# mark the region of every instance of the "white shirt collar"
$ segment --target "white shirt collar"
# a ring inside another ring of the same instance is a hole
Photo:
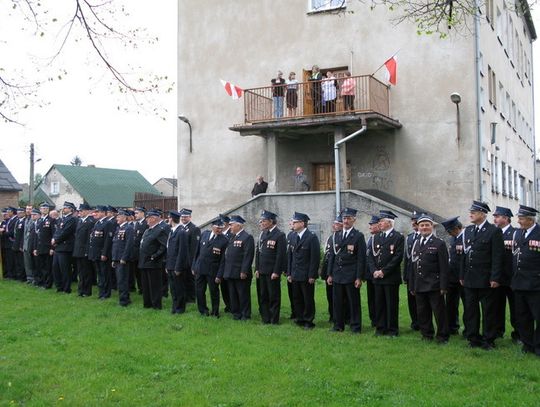
[[[302,231],[297,233],[297,234],[299,237],[301,239],[303,235],[307,229],[308,228],[304,228]]]
[[[478,230],[482,230],[482,229],[487,221],[487,219],[485,219],[481,224],[476,226],[476,225],[474,226],[478,228]]]
[[[393,227],[388,230],[383,233],[385,233],[385,237],[388,237],[390,235],[394,228]]]
[[[534,228],[535,228],[536,224],[535,222],[531,227],[526,230],[525,237],[527,237]]]
[[[512,224],[508,224],[508,225],[502,228],[502,232],[505,233],[511,225]]]

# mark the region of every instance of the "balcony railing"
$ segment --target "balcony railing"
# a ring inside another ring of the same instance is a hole
[[[389,118],[389,87],[370,75],[364,75],[328,80],[301,82],[294,85],[271,86],[247,89],[244,90],[244,101],[245,123],[251,123],[318,116],[341,115],[353,113],[371,112],[381,114]]]

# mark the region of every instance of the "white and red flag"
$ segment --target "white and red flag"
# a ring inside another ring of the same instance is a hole
[[[229,82],[225,81],[221,79],[221,82],[227,93],[232,99],[239,99],[243,94],[243,89]]]
[[[386,66],[387,72],[387,79],[389,83],[395,86],[397,83],[397,60],[395,55],[394,55],[384,63],[385,68]]]

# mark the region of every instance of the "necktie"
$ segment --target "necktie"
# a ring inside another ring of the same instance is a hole
[[[343,233],[343,240],[345,240],[346,239],[348,234],[347,231],[344,230]]]
[[[300,235],[297,234],[296,239],[296,245],[298,245],[300,241]]]
[[[212,242],[214,240],[215,236],[212,232],[209,240],[209,242]]]
[[[421,243],[420,247],[423,248],[426,242],[426,238],[424,237],[422,237],[421,242]]]

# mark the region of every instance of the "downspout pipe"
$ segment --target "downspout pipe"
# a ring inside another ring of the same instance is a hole
[[[476,104],[477,126],[477,137],[478,175],[477,181],[480,201],[484,201],[485,197],[483,196],[482,179],[482,153],[481,110],[480,89],[481,85],[480,68],[480,42],[479,38],[480,26],[480,17],[478,11],[480,7],[479,0],[475,0],[474,28],[475,65],[476,93]]]
[[[363,124],[361,128],[357,131],[338,141],[334,145],[335,171],[336,210],[336,215],[339,215],[341,208],[341,198],[340,194],[341,190],[341,170],[339,149],[341,145],[345,143],[359,135],[367,131],[367,125]]]

